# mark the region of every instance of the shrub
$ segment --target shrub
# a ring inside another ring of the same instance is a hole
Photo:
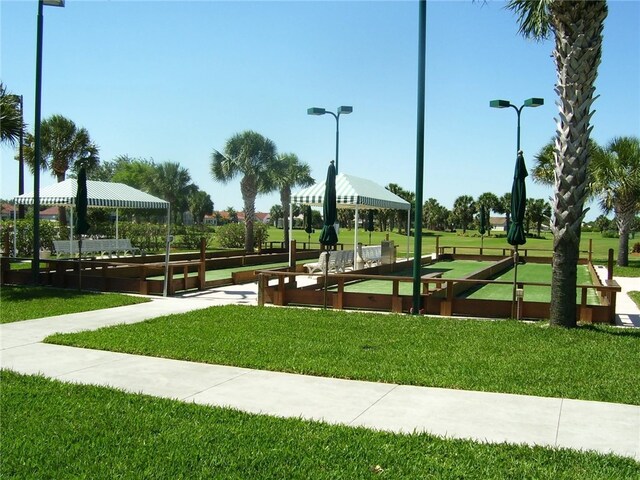
[[[636,242],[633,246],[632,249],[632,253],[640,253],[640,242]]]
[[[223,248],[244,248],[245,232],[245,225],[240,223],[231,223],[218,227],[215,233],[215,237],[218,244]],[[254,225],[254,248],[265,242],[268,238],[268,231],[267,226],[257,221]]]
[[[618,232],[614,230],[606,230],[602,232],[602,237],[605,238],[618,238]]]
[[[192,250],[200,250],[200,241],[204,237],[207,247],[213,242],[213,231],[208,231],[200,226],[184,226],[181,230],[181,236],[178,245],[182,248]]]

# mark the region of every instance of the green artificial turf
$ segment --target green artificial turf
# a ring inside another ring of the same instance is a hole
[[[424,275],[436,272],[442,272],[442,278],[460,278],[481,269],[491,265],[495,262],[489,261],[457,260],[451,261],[440,261],[432,265],[426,266],[421,269],[421,275]],[[345,292],[371,293],[380,294],[392,294],[392,282],[384,280],[368,280],[366,281],[345,285]],[[399,286],[399,295],[411,295],[413,286],[411,282],[402,282]],[[399,276],[412,277],[412,270],[405,270],[389,274],[392,276]],[[336,286],[331,290],[337,290]]]
[[[518,265],[518,269],[517,280],[522,282],[543,283],[550,284],[552,277],[552,270],[550,265],[546,264],[527,263]],[[513,293],[513,286],[508,284],[489,284],[473,290],[465,295],[466,298],[475,299],[498,300],[511,300]],[[525,285],[524,292],[524,300],[535,302],[549,302],[551,295],[550,286],[529,286]],[[591,285],[593,284],[587,267],[583,265],[578,265],[577,270],[577,285]],[[513,282],[515,272],[513,268],[496,277],[495,280]],[[587,300],[588,304],[599,305],[599,300],[595,290],[589,289],[587,292]],[[580,301],[581,295],[581,289],[577,289],[577,300]]]
[[[526,478],[547,479],[631,479],[640,476],[640,465],[632,459],[560,449],[507,445],[491,445],[463,440],[445,440],[425,434],[402,435],[291,419],[282,419],[126,393],[102,387],[67,384],[37,376],[24,376],[3,370],[0,374],[2,429],[0,476],[5,479],[78,478],[103,479],[179,479],[365,479],[378,478],[411,479],[423,478],[446,479]]]
[[[0,310],[0,323],[7,323],[24,320],[103,309],[146,302],[150,299],[119,294],[107,294],[65,289],[42,287],[21,287],[3,286],[0,290],[0,300],[2,308]]]
[[[45,340],[52,343],[209,363],[323,376],[415,385],[616,402],[640,405],[640,390],[638,382],[638,346],[640,331],[600,326],[586,326],[574,329],[550,328],[541,323],[531,324],[513,321],[482,321],[292,308],[219,306],[178,315],[167,316],[132,325],[122,325],[89,332],[52,335]]]
[[[257,270],[262,270],[280,268],[288,265],[287,261],[286,262],[273,263],[261,265],[257,265],[241,266],[229,268],[212,270],[207,270],[205,273],[205,280],[210,281],[231,278],[233,272]],[[149,277],[150,280],[164,280],[164,274],[159,276]],[[183,273],[174,273],[174,279],[181,278],[183,277]],[[188,276],[197,276],[199,272],[190,272]]]

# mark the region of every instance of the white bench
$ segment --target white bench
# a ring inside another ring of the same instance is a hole
[[[121,254],[125,255],[129,254],[133,256],[141,250],[132,246],[130,239],[84,239],[82,242],[82,255],[98,255],[112,257],[113,255],[118,256]],[[79,252],[79,245],[78,240],[53,240],[55,253],[58,259],[61,255],[76,256]]]
[[[309,274],[313,274],[317,272],[324,274],[327,267],[326,262],[327,264],[326,256],[329,252],[328,269],[328,273],[338,273],[346,271],[346,269],[353,266],[354,254],[353,250],[333,250],[328,252],[322,251],[317,262],[304,264],[304,266],[307,270]]]
[[[382,258],[381,245],[375,245],[371,246],[365,246],[361,247],[359,252],[361,260],[363,261],[365,267],[369,267],[377,265],[381,263]]]

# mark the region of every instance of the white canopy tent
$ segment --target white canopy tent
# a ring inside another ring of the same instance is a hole
[[[336,178],[337,208],[355,209],[355,226],[359,224],[359,210],[363,208],[368,209],[390,209],[407,211],[407,226],[410,226],[410,203],[381,186],[370,180],[346,174],[340,173]],[[326,181],[323,181],[300,191],[291,196],[291,204],[303,204],[322,207]],[[354,249],[358,244],[358,228],[354,228]],[[289,227],[290,233],[289,238],[292,238],[293,223],[291,210]],[[411,228],[407,228],[407,256],[409,251],[410,241],[409,232]],[[356,255],[353,262],[356,262]]]
[[[164,200],[121,183],[94,181],[87,180],[87,187],[88,207],[116,208],[116,240],[119,236],[118,227],[118,216],[120,208],[133,209],[167,209],[167,256],[169,249],[170,221],[170,203]],[[73,238],[73,208],[75,207],[77,190],[77,179],[71,178],[41,189],[39,196],[41,205],[69,207],[71,209],[70,242]],[[30,192],[13,198],[17,205],[34,205],[34,193]],[[16,209],[14,209],[14,256],[17,248],[16,225]]]

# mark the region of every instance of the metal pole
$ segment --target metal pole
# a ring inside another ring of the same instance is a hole
[[[517,113],[517,148],[516,152],[520,152],[520,131],[521,133],[520,121],[521,113],[524,106],[523,104],[519,109],[516,109]]]
[[[169,274],[170,250],[170,245],[172,240],[170,233],[171,230],[170,227],[171,209],[170,202],[167,206],[167,229],[165,249],[165,256],[164,275],[163,296],[167,298],[168,292],[168,287],[169,281],[173,280],[168,278]]]
[[[41,99],[42,67],[43,13],[43,0],[38,0],[37,30],[36,59],[35,111],[34,134],[34,191],[33,207],[34,211],[33,236],[32,281],[36,286],[39,282],[40,239],[39,219],[40,201],[39,193],[40,181],[41,149]]]
[[[421,275],[422,231],[422,215],[423,180],[424,160],[425,110],[426,48],[426,0],[419,0],[419,43],[418,66],[418,93],[417,118],[416,163],[416,196],[414,248],[413,273],[413,302],[412,313],[415,315],[419,314],[421,305],[421,286],[420,279]],[[407,225],[408,230],[411,225]]]
[[[19,95],[19,100],[21,119],[21,126],[19,138],[19,161],[18,184],[18,195],[24,194],[24,153],[23,149],[24,139],[24,118],[23,95]],[[23,204],[18,205],[18,218],[22,220],[24,217],[24,212],[25,208]]]
[[[339,162],[338,164],[339,150],[339,119],[340,113],[336,114],[338,115],[334,115],[336,119],[336,147],[335,162],[336,176],[339,172],[338,168]]]

